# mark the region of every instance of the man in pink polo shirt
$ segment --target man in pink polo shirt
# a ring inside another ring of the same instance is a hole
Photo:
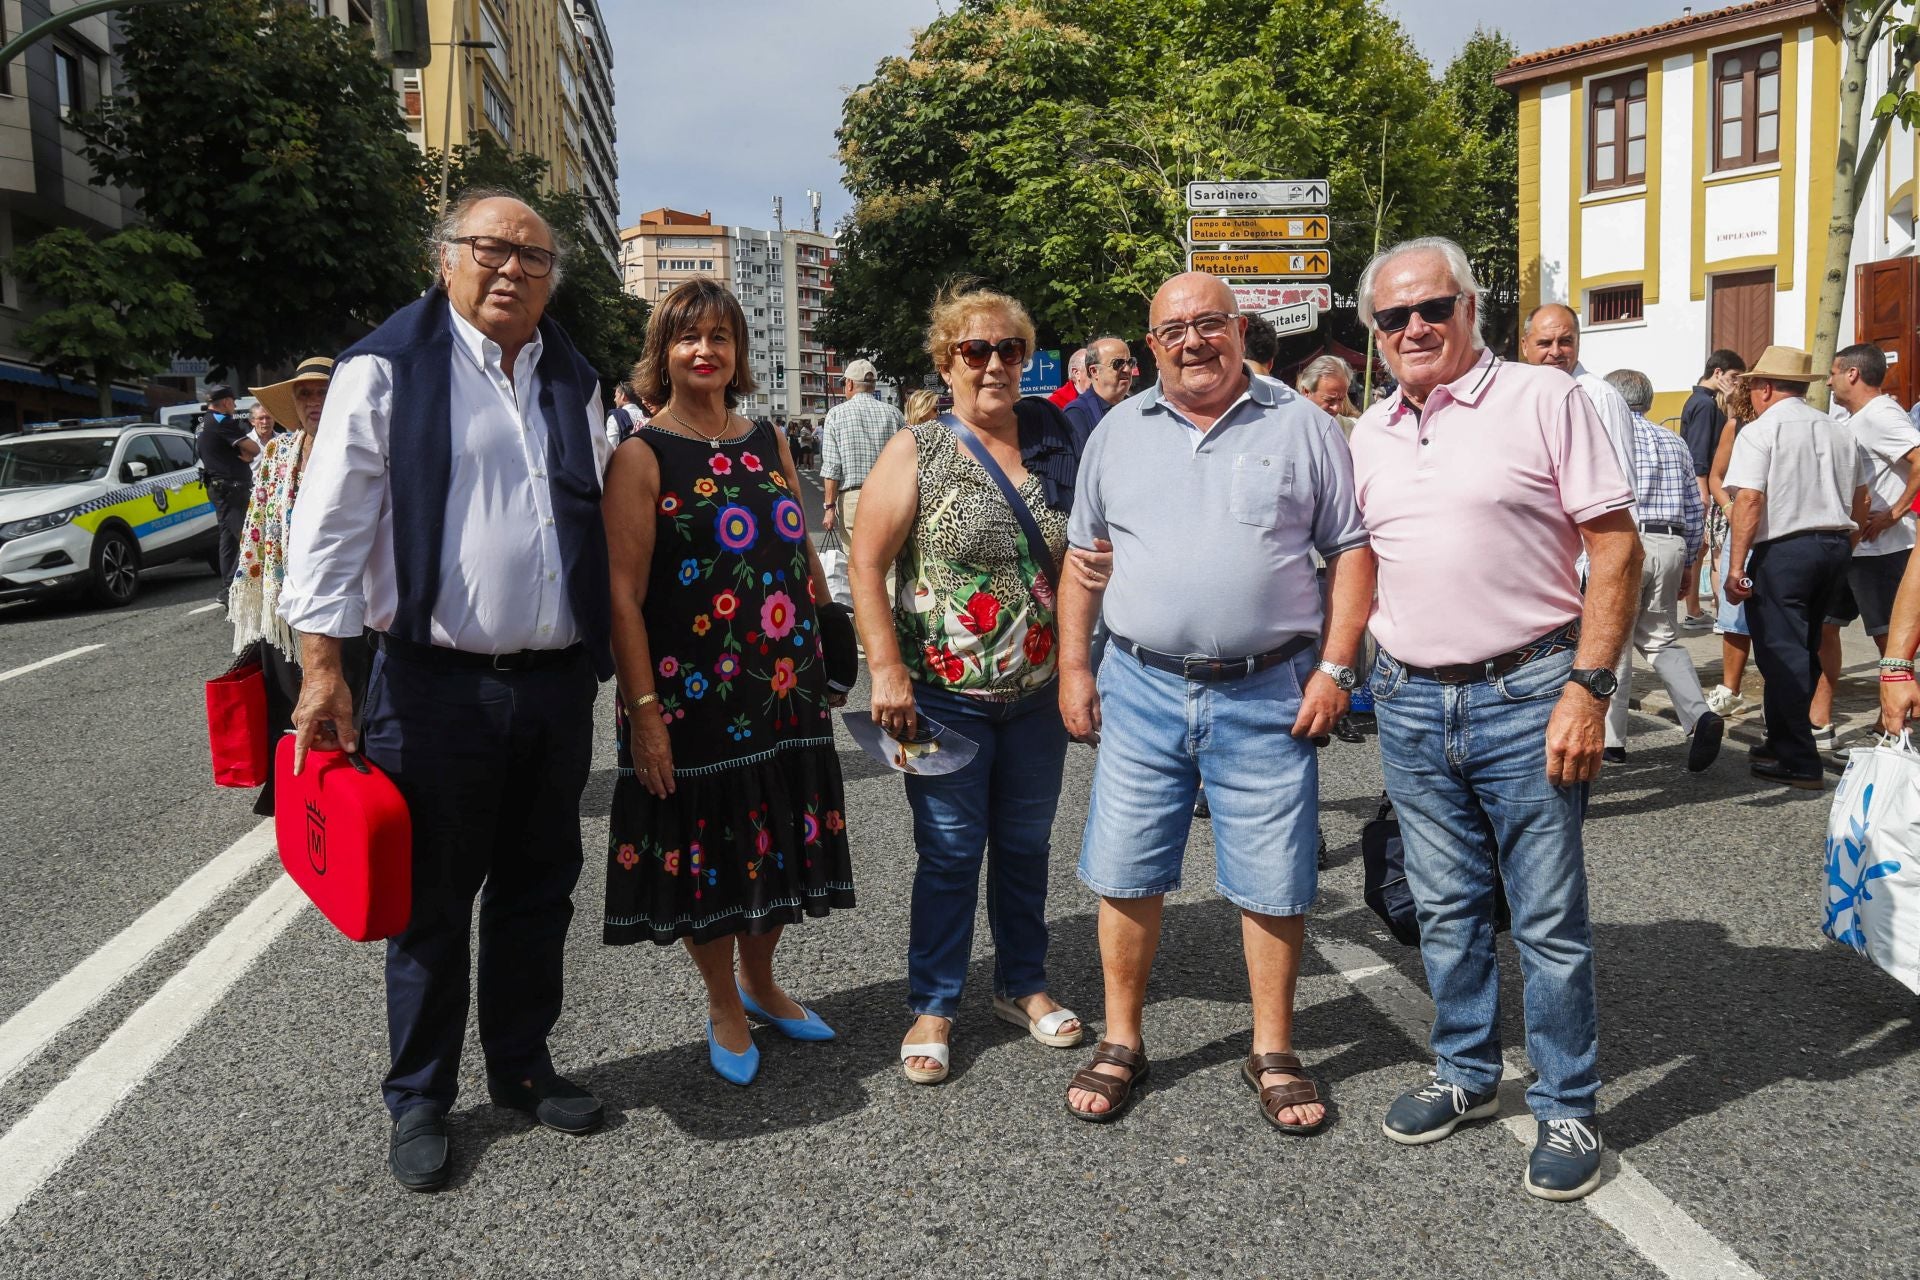
[[[1598,1186],[1601,1142],[1596,1120],[1597,1024],[1581,827],[1589,784],[1599,773],[1614,668],[1637,604],[1642,548],[1631,516],[1632,494],[1592,404],[1563,370],[1501,361],[1479,337],[1480,291],[1464,253],[1450,241],[1432,238],[1405,242],[1375,257],[1360,278],[1357,300],[1400,389],[1362,415],[1351,436],[1357,498],[1379,567],[1372,631],[1381,651],[1372,679],[1385,783],[1401,822],[1407,879],[1417,907],[1422,955],[1436,1007],[1434,1083],[1403,1093],[1385,1115],[1385,1136],[1407,1145],[1439,1141],[1466,1120],[1493,1116],[1502,1068],[1493,918],[1495,875],[1504,883],[1524,977],[1527,1048],[1538,1078],[1527,1094],[1538,1125],[1525,1188],[1542,1199],[1575,1200]],[[1591,564],[1584,597],[1574,563],[1584,548]]]

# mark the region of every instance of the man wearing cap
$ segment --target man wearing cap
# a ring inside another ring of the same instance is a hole
[[[828,412],[822,425],[822,457],[820,476],[823,487],[824,510],[822,528],[839,530],[843,545],[850,545],[860,489],[886,443],[905,423],[899,410],[878,400],[873,393],[878,373],[870,360],[857,359],[847,364],[844,375],[845,401]]]
[[[1743,376],[1757,417],[1737,434],[1723,485],[1734,496],[1725,600],[1746,604],[1756,663],[1764,679],[1765,741],[1751,752],[1751,773],[1758,778],[1812,791],[1824,787],[1822,767],[1809,716],[1820,664],[1821,629],[1830,603],[1846,577],[1852,549],[1868,520],[1872,464],[1849,427],[1806,403],[1804,396],[1813,377],[1812,356],[1797,349],[1772,345]]]
[[[262,451],[249,423],[235,413],[235,394],[229,385],[211,386],[197,436],[197,452],[215,510],[218,528],[218,552],[223,592],[233,576],[238,560],[240,541],[252,488],[252,462]]]

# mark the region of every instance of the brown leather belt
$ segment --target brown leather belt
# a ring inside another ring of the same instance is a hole
[[[1427,668],[1400,663],[1410,676],[1446,684],[1464,684],[1492,680],[1534,660],[1554,654],[1576,646],[1580,635],[1580,623],[1577,619],[1529,644],[1478,663],[1457,664],[1433,668]]]

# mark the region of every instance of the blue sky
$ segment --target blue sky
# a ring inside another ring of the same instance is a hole
[[[614,48],[622,226],[661,204],[695,211],[711,209],[717,222],[770,226],[772,196],[784,196],[788,226],[804,224],[808,188],[823,194],[823,226],[831,230],[852,202],[840,187],[833,135],[845,91],[869,78],[880,58],[906,50],[914,28],[923,26],[940,12],[940,0],[711,0],[698,4],[660,0],[601,0]],[[1664,0],[1616,0],[1600,6],[1538,0],[1384,0],[1431,62],[1445,63],[1479,25],[1504,30],[1524,53],[1679,18],[1684,6]],[[1100,0],[1085,0],[1090,13],[1100,8]]]

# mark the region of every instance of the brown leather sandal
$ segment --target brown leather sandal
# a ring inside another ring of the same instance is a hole
[[[1077,1118],[1092,1123],[1109,1123],[1124,1114],[1149,1075],[1149,1063],[1143,1047],[1138,1050],[1102,1040],[1096,1045],[1092,1060],[1087,1067],[1076,1072],[1070,1081],[1069,1090],[1077,1089],[1098,1094],[1110,1104],[1106,1111],[1098,1112],[1075,1109],[1069,1101],[1066,1108]],[[1100,1073],[1093,1069],[1105,1063],[1128,1069],[1130,1076],[1124,1079]]]
[[[1323,1102],[1316,1085],[1307,1075],[1298,1056],[1288,1051],[1251,1055],[1242,1065],[1242,1077],[1258,1094],[1262,1114],[1277,1129],[1290,1135],[1306,1137],[1323,1129],[1331,1116],[1331,1106],[1327,1107],[1319,1121],[1310,1125],[1288,1124],[1279,1119],[1280,1112],[1289,1108]],[[1303,1077],[1298,1080],[1262,1086],[1261,1076],[1271,1070]]]

